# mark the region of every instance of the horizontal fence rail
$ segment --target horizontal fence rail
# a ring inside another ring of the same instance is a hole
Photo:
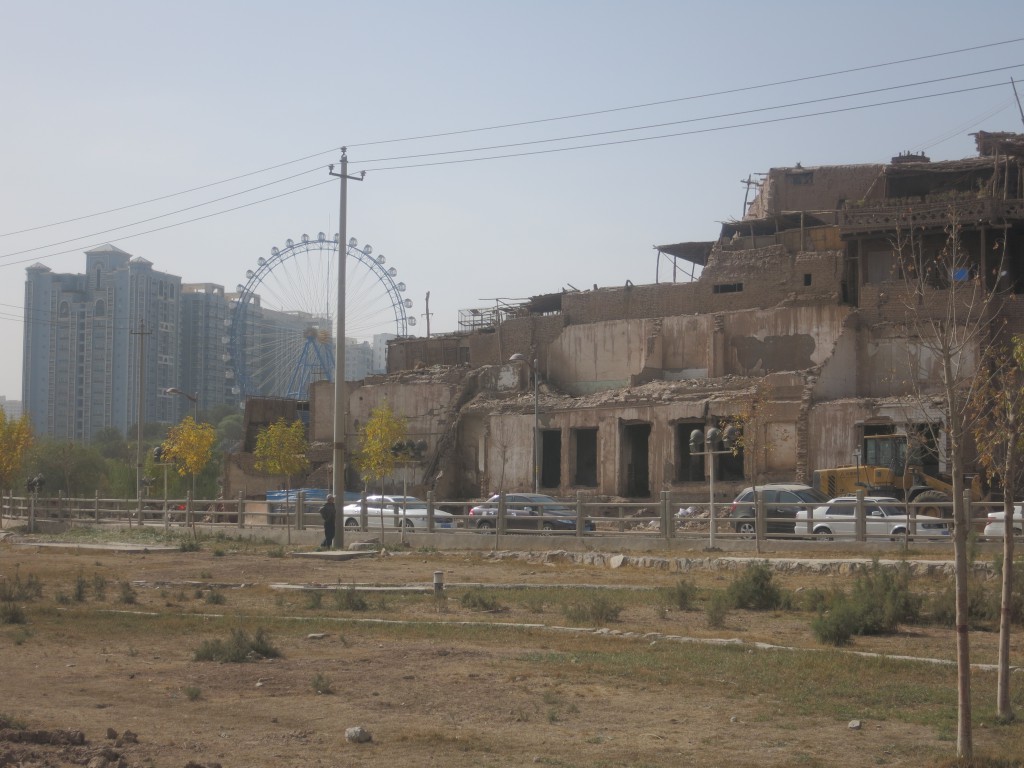
[[[436,500],[431,492],[411,506],[389,502],[381,508],[363,494],[362,500],[337,509],[338,523],[346,532],[371,533],[386,531],[501,536],[527,534],[586,538],[629,537],[706,540],[710,549],[719,541],[763,541],[767,539],[799,541],[913,542],[917,545],[952,546],[952,504],[948,502],[884,502],[899,509],[901,515],[887,519],[869,511],[876,503],[854,499],[832,502],[832,514],[820,514],[811,506],[793,509],[793,505],[765,503],[761,498],[748,503],[679,501],[668,491],[648,501],[600,501],[578,494],[576,499],[534,503],[529,511],[510,510],[506,494],[500,494],[497,502]],[[131,526],[208,526],[224,528],[255,529],[321,530],[320,501],[311,501],[301,491],[280,502],[237,497],[232,499],[136,499],[55,497],[39,494],[16,496],[10,493],[0,497],[0,525],[25,525],[31,533],[45,524],[66,526],[116,524]],[[1002,513],[1002,502],[970,502],[971,531],[983,538],[993,513]],[[1019,510],[1013,517],[1013,529],[1018,537],[1024,524]],[[922,510],[931,512],[943,522],[938,524]],[[987,539],[1002,538],[1002,524],[997,535],[988,535]]]

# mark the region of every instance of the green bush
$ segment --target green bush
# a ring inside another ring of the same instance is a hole
[[[663,589],[663,595],[668,605],[683,611],[692,609],[697,597],[698,589],[693,583],[681,579],[672,587]]]
[[[833,645],[847,645],[854,635],[871,635],[895,633],[901,624],[918,622],[923,599],[911,591],[909,567],[905,562],[895,569],[881,567],[876,559],[869,570],[859,573],[849,595],[839,592],[819,595],[818,615],[811,623],[812,631],[821,642]]]
[[[201,695],[201,689],[195,686],[187,686],[184,690],[184,692],[189,701],[195,701],[199,699]]]
[[[851,599],[860,615],[859,634],[885,634],[895,632],[900,624],[917,622],[921,613],[922,598],[911,591],[909,564],[901,563],[897,569],[881,567],[876,559],[869,571],[860,573],[855,581]]]
[[[13,601],[5,601],[0,604],[0,623],[7,624],[25,624],[27,620],[24,609],[20,604]]]
[[[123,581],[119,583],[120,593],[119,602],[125,604],[135,604],[137,601],[137,594],[129,581]]]
[[[461,606],[470,610],[475,610],[491,612],[503,610],[503,607],[493,595],[482,589],[478,588],[471,588],[464,593],[460,599]]]
[[[272,645],[265,630],[261,628],[256,630],[255,634],[251,635],[244,629],[238,628],[233,631],[229,640],[225,641],[217,639],[204,641],[194,653],[194,661],[215,661],[239,663],[258,660],[264,658],[277,658],[281,656],[281,652]]]
[[[726,593],[730,600],[732,607],[744,609],[763,610],[770,610],[783,607],[789,599],[778,586],[773,583],[773,575],[767,561],[749,563],[739,575],[728,587]]]
[[[731,599],[727,593],[717,589],[710,597],[706,604],[705,610],[709,627],[716,628],[722,628],[732,603]]]
[[[92,588],[95,599],[101,601],[105,600],[107,581],[103,575],[99,574],[94,574],[92,578]]]
[[[841,646],[849,644],[852,636],[858,632],[860,620],[859,612],[853,604],[844,598],[836,601],[831,609],[820,613],[812,622],[812,630],[819,641],[832,645]]]
[[[323,591],[312,591],[306,592],[306,607],[311,610],[317,610],[322,607],[323,595]]]
[[[332,682],[321,673],[317,673],[314,677],[312,683],[313,690],[318,694],[323,695],[329,695],[334,693]]]
[[[338,610],[355,611],[365,611],[369,609],[369,605],[365,597],[356,590],[354,586],[351,586],[344,590],[335,590],[334,596],[335,605]]]
[[[222,592],[212,589],[206,594],[205,603],[213,605],[222,605],[226,603],[226,597]]]
[[[17,569],[14,578],[9,581],[5,579],[0,581],[0,602],[25,602],[40,598],[42,594],[42,584],[34,574],[30,574],[25,580],[21,580],[20,573]]]
[[[85,602],[87,595],[88,584],[84,575],[80,573],[76,578],[74,591],[73,595],[76,602]]]
[[[564,608],[564,614],[568,620],[578,623],[599,624],[617,621],[622,608],[603,595],[595,595],[584,601],[567,604]]]

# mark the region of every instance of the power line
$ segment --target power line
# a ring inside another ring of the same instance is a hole
[[[350,148],[363,147],[447,137],[576,119],[652,107],[793,84],[922,61],[1024,42],[1024,36],[1006,40],[918,56],[759,84],[637,104],[558,116],[498,124],[473,128],[348,144]],[[168,194],[92,213],[0,234],[1,238],[30,232],[118,212],[188,194],[246,178],[314,158],[339,151],[339,146],[242,174]]]
[[[566,141],[632,132],[738,116],[827,102],[938,83],[1023,67],[1024,63],[997,68],[898,85],[826,97],[822,97],[784,104],[672,121],[551,138],[471,148],[353,161],[362,164],[458,154]]]
[[[984,85],[863,105],[853,106],[747,122],[663,134],[602,142],[470,158],[449,159],[432,162],[373,168],[369,171],[407,170],[415,168],[462,164],[598,148],[666,139],[804,119],[917,101],[1005,86],[1005,82]],[[315,188],[333,182],[328,180],[230,208],[144,231],[126,235],[123,239],[130,239],[211,218]],[[39,256],[40,260],[79,251],[77,247]],[[31,261],[31,258],[11,262],[4,266],[13,266]]]
[[[876,103],[766,119],[724,126],[719,126],[655,135],[557,148],[543,149],[498,155],[395,166],[386,166],[368,169],[367,172],[398,170],[475,162],[572,151],[643,142],[743,128],[855,111],[865,109],[898,104],[1004,86],[1004,82],[932,94],[909,97]]]
[[[1024,41],[1024,37],[915,57],[868,65],[825,73],[800,77],[754,85],[709,92],[701,94],[655,101],[632,105],[532,120],[409,137],[348,144],[350,148],[454,136],[463,134],[540,124],[620,112],[725,95],[730,95],[749,91],[798,83],[920,61],[1011,44]]]
[[[741,110],[713,115],[605,131],[496,145],[371,159],[352,162],[358,164],[438,157],[583,139],[665,127],[796,107],[868,95],[906,88],[911,88],[1018,68],[1024,65],[1023,63],[996,68],[862,91],[746,110]],[[246,194],[320,170],[318,167],[260,185],[145,219],[59,241],[1,254],[0,259],[5,259],[112,233],[172,216]],[[578,147],[567,147],[566,150],[603,146],[608,144],[589,144]],[[500,157],[512,157],[535,153],[516,153]],[[657,138],[676,136],[685,134],[667,134]],[[277,198],[267,198],[256,203]],[[499,159],[493,157],[477,159]],[[417,165],[400,167],[422,167]],[[761,123],[747,123],[754,126]],[[227,212],[239,209],[231,208]],[[304,191],[307,187],[296,191]]]

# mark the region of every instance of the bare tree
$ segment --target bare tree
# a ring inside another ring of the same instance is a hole
[[[923,229],[898,232],[895,244],[896,266],[901,272],[906,290],[902,328],[909,357],[903,395],[907,408],[918,411],[925,423],[931,423],[929,415],[937,410],[942,415],[943,441],[952,476],[954,540],[956,651],[958,675],[957,757],[969,760],[973,754],[972,730],[968,579],[968,535],[970,527],[970,510],[964,499],[967,453],[977,412],[972,406],[986,375],[981,365],[994,341],[994,323],[1003,299],[998,289],[1002,263],[993,270],[994,280],[989,281],[983,253],[972,255],[964,246],[962,225],[954,208],[947,213],[943,239],[927,238]]]
[[[984,382],[978,389],[975,404],[978,416],[974,431],[980,460],[991,480],[999,482],[1003,496],[1004,532],[1000,622],[999,629],[997,685],[997,715],[1001,721],[1008,722],[1014,719],[1010,693],[1010,652],[1014,541],[1014,500],[1024,480],[1024,471],[1019,460],[1024,453],[1024,336],[1013,336],[1009,345],[994,348],[986,361]]]

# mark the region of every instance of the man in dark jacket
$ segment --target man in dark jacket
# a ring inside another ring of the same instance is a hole
[[[322,506],[319,511],[323,521],[325,538],[321,545],[322,549],[331,549],[335,535],[335,527],[336,509],[333,495],[328,494],[325,502]]]

